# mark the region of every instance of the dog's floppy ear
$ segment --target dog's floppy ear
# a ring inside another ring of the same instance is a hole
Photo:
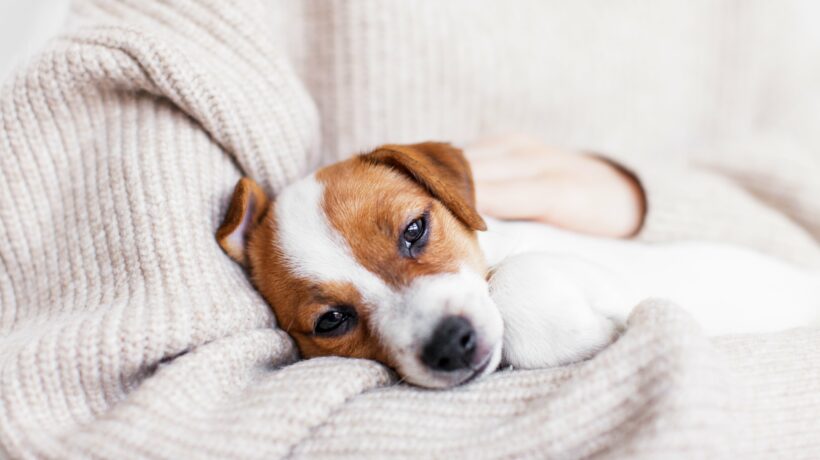
[[[486,224],[475,208],[475,194],[471,170],[469,165],[461,150],[446,143],[427,142],[410,145],[384,145],[372,152],[361,156],[363,160],[392,167],[406,174],[426,188],[428,192],[444,204],[456,217],[473,230],[486,230]]]
[[[228,210],[222,224],[216,234],[217,241],[222,248],[230,257],[244,266],[247,266],[248,260],[246,250],[248,237],[251,231],[261,220],[267,210],[270,202],[266,194],[256,182],[249,178],[243,177],[236,184]]]

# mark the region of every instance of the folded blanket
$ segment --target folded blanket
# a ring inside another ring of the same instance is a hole
[[[576,458],[670,457],[811,458],[820,450],[820,331],[807,329],[767,335],[706,339],[681,309],[661,301],[647,301],[635,310],[623,337],[593,359],[567,368],[533,371],[502,371],[474,384],[446,391],[428,391],[400,384],[391,371],[373,362],[330,358],[296,362],[296,350],[239,268],[220,251],[213,236],[239,174],[251,175],[272,193],[319,162],[319,126],[316,107],[269,35],[263,7],[255,2],[185,1],[167,2],[86,0],[74,6],[73,32],[56,41],[0,92],[0,458],[169,458],[386,457],[490,458],[517,456]]]

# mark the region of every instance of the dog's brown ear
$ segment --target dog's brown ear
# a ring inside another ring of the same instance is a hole
[[[446,143],[427,142],[418,144],[402,145],[384,145],[372,152],[361,156],[363,160],[392,167],[406,174],[427,189],[429,193],[440,201],[459,219],[470,228],[476,230],[486,230],[486,224],[475,208],[475,193],[471,170],[469,164],[461,150]]]
[[[251,230],[259,223],[267,210],[270,202],[266,194],[256,182],[249,178],[244,177],[236,184],[228,210],[222,224],[216,234],[217,241],[222,248],[230,257],[244,266],[247,266],[248,260],[246,249],[247,245],[247,240]]]

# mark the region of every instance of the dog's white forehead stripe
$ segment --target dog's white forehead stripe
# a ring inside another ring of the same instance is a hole
[[[324,186],[316,179],[315,175],[311,175],[289,186],[276,198],[275,215],[277,222],[280,248],[297,276],[318,282],[350,282],[355,285],[366,302],[374,304],[390,300],[394,295],[391,289],[377,276],[362,266],[355,258],[345,238],[331,226],[323,209]]]

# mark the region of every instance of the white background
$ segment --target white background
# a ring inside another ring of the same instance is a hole
[[[59,31],[66,17],[70,0],[0,0],[0,82],[4,82],[18,65],[23,65],[28,58],[39,50],[45,42]]]

